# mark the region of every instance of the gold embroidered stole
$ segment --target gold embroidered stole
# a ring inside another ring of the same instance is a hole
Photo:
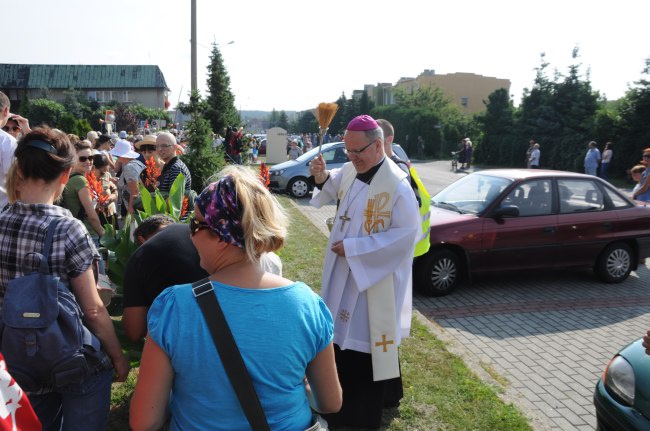
[[[394,378],[400,376],[396,337],[397,326],[393,274],[389,274],[383,279],[366,290],[370,335],[370,345],[373,368],[373,381],[379,381]],[[393,196],[400,182],[405,178],[406,174],[390,160],[386,158],[370,183],[366,197],[366,204],[364,212],[363,235],[368,235],[387,230],[390,226],[392,211]],[[344,169],[342,182],[339,191],[339,199],[343,198],[354,181],[356,173],[351,165],[351,172]]]

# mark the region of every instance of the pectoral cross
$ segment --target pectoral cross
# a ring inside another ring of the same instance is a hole
[[[342,224],[341,225],[340,230],[342,233],[345,223],[346,222],[351,220],[351,218],[347,216],[348,212],[348,210],[347,208],[345,212],[343,215],[339,216],[339,219],[342,220]]]

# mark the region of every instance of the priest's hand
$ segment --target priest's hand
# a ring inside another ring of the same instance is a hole
[[[329,174],[326,168],[326,163],[323,158],[322,154],[320,154],[310,162],[310,173],[314,178],[316,184],[323,184],[327,179]]]
[[[338,241],[337,241],[332,244],[331,250],[338,255],[343,257],[345,256],[345,252],[344,245],[342,240]]]

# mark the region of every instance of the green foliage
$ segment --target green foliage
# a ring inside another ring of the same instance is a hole
[[[79,119],[75,118],[72,114],[65,112],[59,119],[56,125],[57,128],[67,133],[71,133],[76,135],[83,139],[90,130],[92,130],[87,120],[85,119]]]
[[[230,79],[226,69],[223,63],[223,59],[216,43],[213,43],[210,58],[210,63],[207,68],[208,76],[207,80],[208,94],[206,101],[206,106],[205,117],[209,122],[212,131],[219,133],[227,126],[238,126],[241,121],[237,110],[234,103],[235,100],[230,88]]]
[[[205,105],[202,101],[198,91],[191,95],[189,105],[186,107],[193,113],[191,120],[185,124],[185,130],[186,134],[189,138],[186,154],[182,156],[182,160],[186,164],[192,175],[192,184],[195,190],[200,192],[212,176],[220,170],[224,164],[224,159],[223,146],[221,146],[215,151],[212,147],[212,130],[209,121],[204,118],[202,110]]]
[[[277,127],[279,127],[285,130],[289,130],[289,126],[288,117],[285,111],[284,110],[280,112],[279,117],[277,124]]]
[[[455,149],[458,142],[467,135],[471,124],[471,119],[465,116],[436,88],[419,89],[412,94],[398,91],[396,97],[396,104],[375,107],[372,112],[373,117],[386,119],[392,123],[395,129],[395,142],[401,144],[408,154],[417,154],[417,137],[421,135],[425,143],[424,157],[447,158],[450,152]]]
[[[131,228],[137,226],[145,219],[155,214],[166,214],[179,221],[187,219],[187,214],[181,214],[183,205],[185,176],[180,173],[173,183],[168,196],[164,197],[157,188],[152,194],[139,182],[138,184],[143,210],[139,210],[132,218],[127,214],[122,229],[116,230],[112,224],[104,224],[105,233],[101,240],[102,245],[109,250],[109,262],[107,274],[112,283],[118,286],[117,293],[121,296],[123,285],[125,268],[129,259],[138,246],[132,239]]]
[[[61,118],[66,112],[64,106],[61,104],[52,100],[44,99],[37,99],[29,101],[27,109],[26,116],[29,120],[32,127],[39,126],[45,124],[55,128]]]

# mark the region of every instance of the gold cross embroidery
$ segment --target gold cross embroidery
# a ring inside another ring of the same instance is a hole
[[[385,227],[385,219],[390,219],[391,215],[391,211],[389,209],[383,210],[388,205],[390,196],[388,192],[382,192],[377,194],[374,198],[368,200],[366,209],[364,211],[365,221],[364,228],[368,234],[379,232],[379,224],[383,230]]]
[[[341,310],[339,313],[339,317],[343,322],[347,322],[348,321],[350,317],[350,313],[346,310]]]
[[[386,334],[382,334],[382,341],[380,342],[376,342],[375,345],[376,347],[381,346],[383,347],[383,352],[387,352],[387,345],[390,344],[394,344],[394,341],[392,340],[386,340]]]

